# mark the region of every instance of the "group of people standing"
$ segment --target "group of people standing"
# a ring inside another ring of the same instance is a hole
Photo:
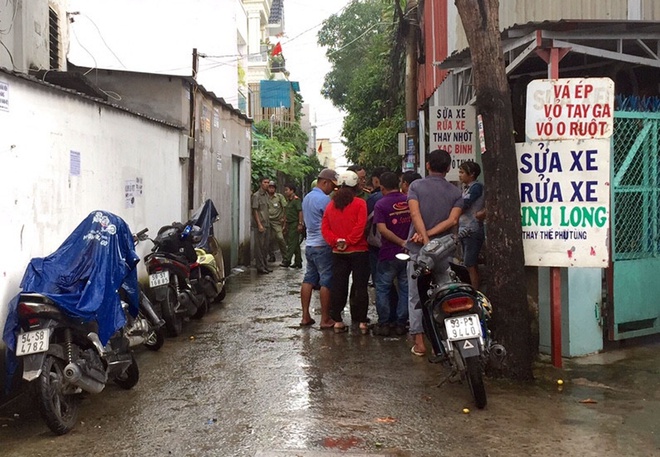
[[[276,191],[276,183],[265,177],[260,180],[260,187],[252,196],[251,202],[252,214],[252,225],[255,235],[255,261],[258,274],[267,274],[273,271],[269,266],[269,262],[275,262],[275,247],[279,248],[282,258],[280,266],[285,267],[302,268],[302,257],[300,245],[302,234],[304,230],[301,199],[296,194],[297,189],[294,184],[288,183],[284,185],[284,196]]]
[[[305,254],[306,268],[301,288],[302,327],[316,324],[309,310],[313,290],[319,289],[321,308],[321,330],[331,329],[340,334],[350,329],[343,321],[342,314],[348,302],[351,320],[360,333],[384,336],[411,334],[415,343],[410,352],[421,357],[426,353],[416,280],[411,277],[412,263],[396,258],[397,254],[405,252],[414,257],[430,239],[448,234],[458,225],[468,227],[467,235],[462,238],[467,267],[474,269],[474,280],[479,281],[476,267],[479,250],[483,241],[483,219],[476,216],[483,208],[483,187],[476,180],[481,170],[474,161],[462,164],[459,175],[465,191],[444,179],[451,165],[450,155],[444,149],[428,153],[426,165],[428,175],[423,179],[418,173],[407,172],[400,176],[380,166],[372,171],[372,192],[366,192],[366,169],[354,165],[338,175],[333,169],[323,169],[317,178],[315,187],[305,196],[297,212],[299,232],[306,228]],[[257,233],[266,231],[259,207],[262,189],[266,194],[271,181],[264,179],[260,190],[253,195],[252,205]],[[370,276],[376,291],[377,324],[371,326],[367,315],[369,302],[368,289]],[[287,196],[287,208],[292,200],[300,201],[295,195],[295,188],[286,185],[285,195],[292,190],[294,197]],[[257,272],[268,271],[268,264],[257,261]],[[286,226],[290,224],[288,217],[284,217]],[[283,266],[287,266],[287,259],[283,256]],[[256,249],[264,249],[265,244]]]

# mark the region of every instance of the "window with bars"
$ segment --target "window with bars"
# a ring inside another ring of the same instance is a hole
[[[51,8],[49,8],[49,44],[50,66],[50,70],[59,70],[60,52],[60,35],[58,14]]]

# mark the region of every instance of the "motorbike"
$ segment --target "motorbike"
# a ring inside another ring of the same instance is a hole
[[[157,351],[163,346],[165,339],[165,335],[164,328],[165,322],[157,313],[148,297],[144,292],[142,286],[138,283],[139,303],[139,310],[137,318],[133,318],[127,312],[127,324],[125,330],[130,342],[131,348],[142,344],[148,349],[152,351]],[[135,247],[141,241],[145,241],[148,229],[145,229],[133,235]],[[128,311],[129,305],[126,291],[122,288],[120,294],[122,306],[125,311]]]
[[[214,235],[213,223],[219,219],[219,215],[212,201],[208,198],[204,203],[193,215],[186,225],[194,225],[200,227],[200,240],[194,245],[200,270],[199,278],[194,280],[193,285],[199,291],[203,292],[207,299],[208,303],[219,303],[226,297],[226,278],[224,272],[224,261],[222,251],[217,240]]]
[[[465,272],[461,266],[449,262],[449,257],[456,247],[459,237],[452,235],[433,239],[423,246],[413,263],[412,278],[417,280],[422,311],[424,333],[431,344],[435,357],[429,361],[444,364],[450,367],[451,373],[441,384],[447,381],[462,381],[466,380],[477,408],[482,409],[487,405],[487,396],[483,379],[485,369],[488,363],[492,363],[496,366],[500,365],[506,354],[505,348],[493,340],[488,324],[493,310],[490,302],[485,295],[471,286],[469,282],[465,282]],[[400,258],[410,259],[409,255],[399,254]]]
[[[135,267],[139,259],[132,246],[130,231],[124,221],[111,213],[95,210],[80,224],[58,250],[44,258],[32,258],[21,283],[22,292],[11,300],[3,337],[14,361],[22,360],[24,380],[28,382],[41,416],[51,430],[60,436],[74,429],[79,413],[79,403],[83,392],[99,394],[111,380],[123,389],[132,389],[139,380],[139,370],[131,348],[129,330],[124,324],[138,315],[137,273]],[[124,289],[127,302],[123,307],[118,290]]]
[[[208,309],[208,303],[204,292],[193,286],[201,277],[201,272],[197,258],[197,254],[193,246],[199,241],[201,234],[198,226],[175,223],[160,228],[155,239],[145,238],[151,240],[153,244],[152,252],[145,257],[145,262],[149,276],[149,284],[150,294],[157,307],[162,313],[169,336],[178,336],[182,330],[183,320],[187,318],[200,319],[205,315]],[[143,238],[148,230],[143,230]]]
[[[165,334],[163,328],[165,321],[156,314],[149,299],[139,285],[139,312],[137,318],[131,318],[129,313],[127,317],[126,333],[131,347],[143,345],[149,350],[153,351],[157,351],[163,346],[165,339]],[[122,306],[126,312],[129,306],[127,302],[122,299]]]

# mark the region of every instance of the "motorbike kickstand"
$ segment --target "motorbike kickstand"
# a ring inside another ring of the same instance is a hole
[[[436,387],[440,387],[446,383],[448,382],[453,383],[459,382],[460,380],[460,374],[455,370],[448,375],[444,378],[442,380]]]

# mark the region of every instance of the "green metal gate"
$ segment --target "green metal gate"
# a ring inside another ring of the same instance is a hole
[[[612,267],[609,275],[611,296],[610,300],[609,339],[615,340],[660,333],[660,212],[659,207],[660,185],[660,159],[659,155],[660,113],[616,111],[612,146],[611,199]]]

